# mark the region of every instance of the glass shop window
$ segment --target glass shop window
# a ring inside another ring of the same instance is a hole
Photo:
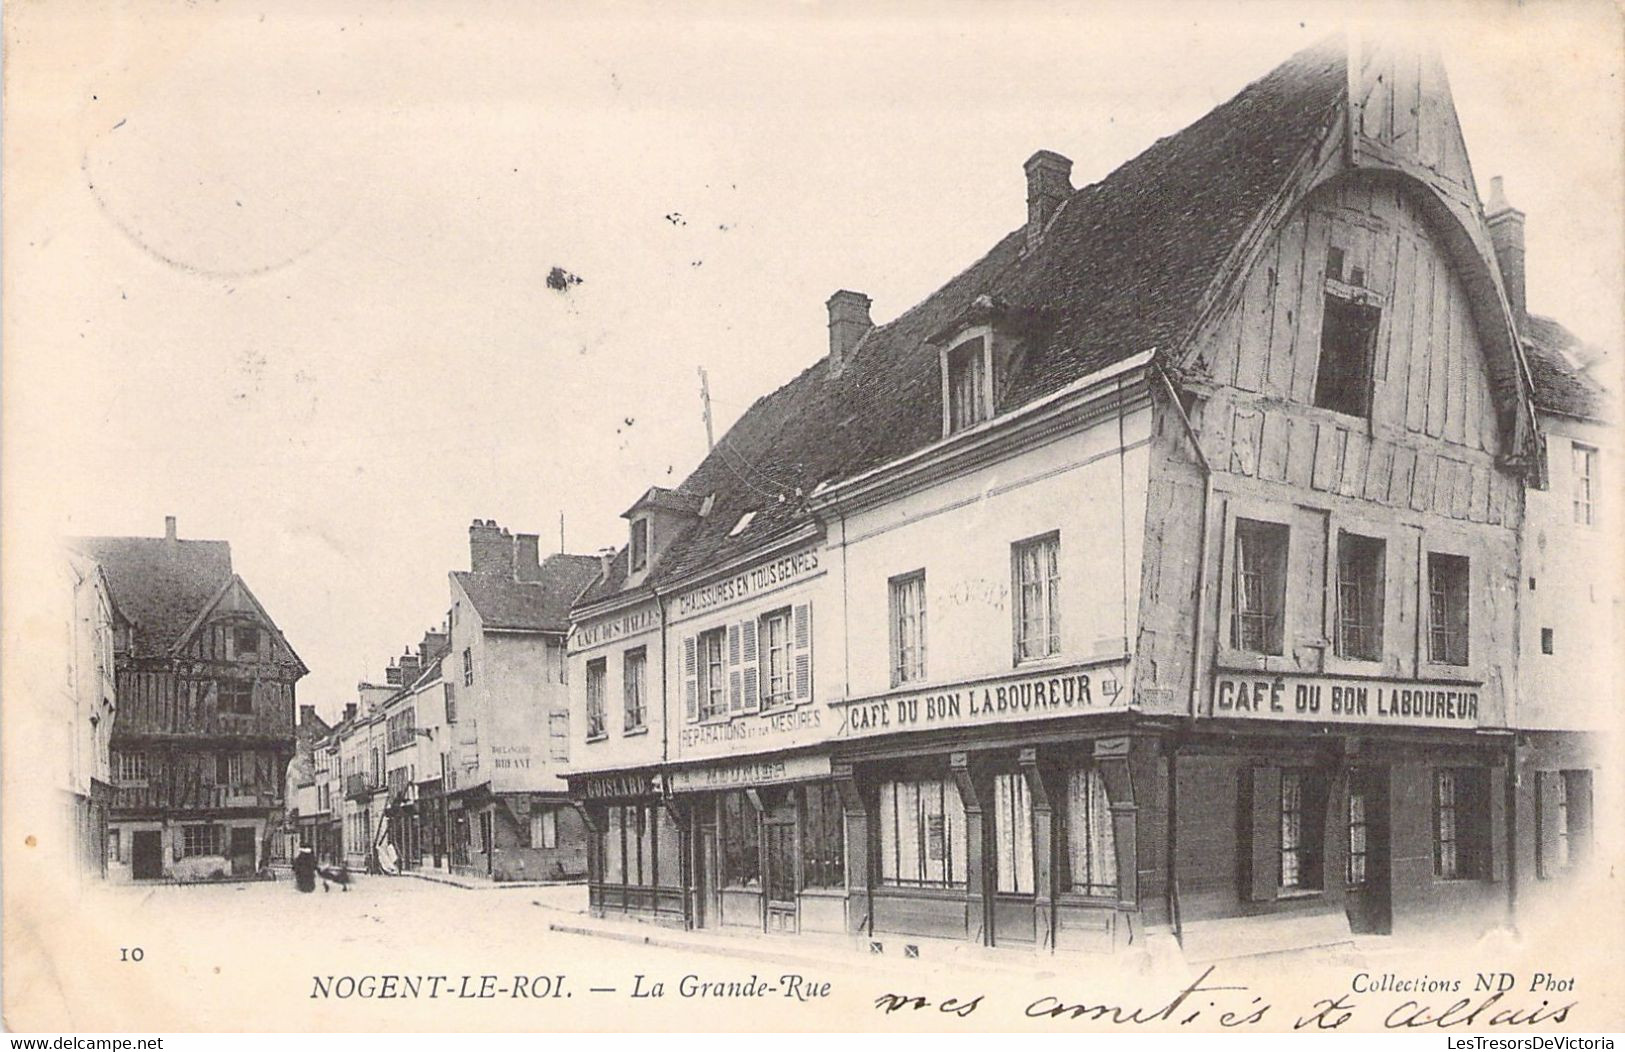
[[[966,820],[960,795],[951,781],[888,781],[881,786],[877,819],[880,853],[881,884],[908,887],[962,887],[965,882]]]

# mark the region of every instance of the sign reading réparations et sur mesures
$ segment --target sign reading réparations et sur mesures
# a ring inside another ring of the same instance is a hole
[[[841,722],[835,736],[845,738],[957,726],[980,726],[991,723],[1062,717],[1123,706],[1127,702],[1121,687],[1126,667],[1120,663],[1052,670],[955,686],[848,701],[839,705]]]
[[[1209,716],[1273,720],[1302,720],[1395,726],[1476,727],[1480,718],[1480,692],[1478,684],[1445,684],[1384,680],[1353,680],[1319,676],[1283,676],[1224,672],[1217,673]]]

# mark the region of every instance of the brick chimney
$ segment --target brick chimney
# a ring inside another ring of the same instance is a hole
[[[1517,325],[1522,328],[1527,318],[1525,271],[1525,214],[1508,203],[1505,197],[1503,179],[1499,174],[1491,179],[1490,199],[1485,206],[1485,219],[1509,304]]]
[[[420,668],[425,667],[440,653],[446,649],[449,639],[444,627],[439,630],[431,628],[425,632],[418,648],[418,653],[420,661]]]
[[[469,529],[470,565],[472,573],[513,575],[514,555],[514,540],[506,529],[498,527],[495,520],[474,519]]]
[[[831,375],[839,375],[862,337],[874,326],[870,316],[871,299],[862,293],[846,290],[838,290],[827,301],[829,336],[829,368]]]
[[[386,685],[394,687],[398,687],[402,685],[402,669],[392,660],[386,668]]]
[[[600,562],[601,577],[607,579],[611,570],[612,565],[617,554],[616,548],[608,547],[599,549],[597,554]]]
[[[398,660],[398,665],[402,687],[409,686],[416,680],[421,668],[418,656],[408,646]]]
[[[165,539],[169,541],[175,541],[178,539],[177,530],[177,521],[175,516],[165,516]]]
[[[1026,226],[1026,245],[1029,252],[1039,244],[1046,226],[1062,204],[1072,192],[1071,177],[1072,161],[1057,153],[1046,150],[1038,150],[1024,164],[1027,181],[1027,195],[1028,215]]]
[[[359,703],[353,702],[345,704],[344,715],[344,720],[348,721],[355,717]]]
[[[513,536],[513,570],[515,578],[520,581],[539,581],[541,577],[539,550],[539,538],[537,534],[520,533]]]
[[[314,705],[301,704],[299,707],[299,726],[311,725],[315,722],[316,714]]]

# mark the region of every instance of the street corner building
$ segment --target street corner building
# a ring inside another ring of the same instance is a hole
[[[301,818],[311,815],[307,840],[322,860],[369,872],[419,871],[500,882],[578,880],[587,873],[585,829],[558,773],[570,759],[569,712],[565,694],[567,617],[573,600],[602,572],[599,556],[560,553],[541,558],[537,534],[512,533],[492,520],[475,519],[469,527],[470,570],[449,572],[449,599],[443,623],[389,663],[382,683],[362,682],[342,718],[313,748],[310,783],[302,794]]]
[[[70,540],[71,549],[100,568],[114,606],[111,663],[115,692],[108,758],[111,792],[106,814],[105,875],[116,881],[240,879],[263,874],[283,843],[284,779],[295,750],[295,683],[308,671],[268,613],[233,569],[228,541],[180,539],[172,516],[162,537],[89,537]]]
[[[1522,217],[1498,191],[1481,204],[1441,65],[1425,51],[1336,38],[1301,52],[1198,121],[1080,190],[1065,156],[1040,150],[1025,163],[1027,221],[918,306],[877,327],[868,296],[842,289],[828,299],[829,355],[750,408],[678,488],[649,488],[627,510],[628,540],[573,606],[570,633],[571,793],[589,824],[592,911],[702,928],[847,933],[883,950],[919,951],[936,940],[1101,953],[1176,943],[1189,959],[1347,942],[1353,935],[1504,924],[1524,885],[1560,882],[1590,852],[1600,697],[1551,655],[1611,653],[1620,598],[1600,582],[1582,612],[1586,560],[1605,556],[1611,428],[1586,347],[1524,306]]]

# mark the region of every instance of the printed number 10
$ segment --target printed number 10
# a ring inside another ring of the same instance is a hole
[[[141,962],[144,957],[144,950],[140,947],[132,947],[126,948],[120,947],[120,962]]]

